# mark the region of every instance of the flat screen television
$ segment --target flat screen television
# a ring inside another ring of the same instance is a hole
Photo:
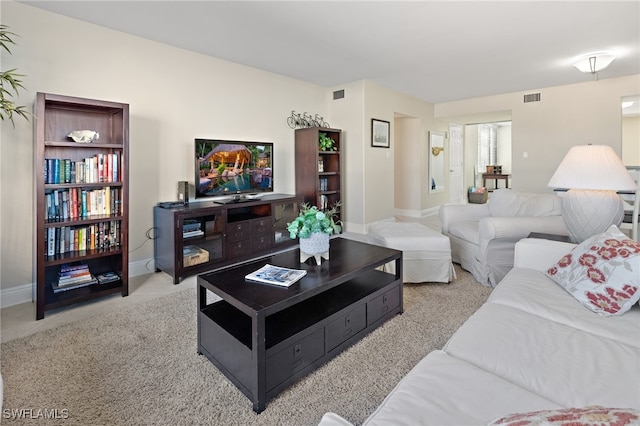
[[[263,142],[241,141],[195,138],[195,198],[214,197],[218,196],[244,194],[254,194],[273,191],[273,142]]]

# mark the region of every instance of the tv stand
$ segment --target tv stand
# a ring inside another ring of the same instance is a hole
[[[178,284],[182,278],[277,252],[296,244],[296,240],[290,239],[286,225],[297,217],[301,198],[292,195],[274,194],[266,194],[258,198],[252,199],[245,196],[229,199],[225,204],[215,200],[215,204],[203,203],[193,203],[172,207],[154,206],[154,228],[156,233],[154,241],[155,272],[164,271],[173,277],[174,284]]]
[[[228,204],[241,203],[254,201],[260,199],[257,197],[251,197],[243,194],[241,195],[234,195],[230,198],[219,200],[215,200],[214,203],[221,204]]]

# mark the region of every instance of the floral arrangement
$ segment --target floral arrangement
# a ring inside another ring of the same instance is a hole
[[[335,218],[339,210],[340,202],[336,202],[329,210],[323,211],[319,210],[317,206],[311,206],[307,203],[302,203],[298,217],[286,225],[291,239],[300,238],[308,238],[313,233],[321,232],[330,235],[335,232],[336,234],[341,232],[341,228],[340,224],[336,222]]]

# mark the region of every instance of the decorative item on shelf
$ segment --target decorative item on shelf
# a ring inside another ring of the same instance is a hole
[[[324,172],[324,163],[322,159],[318,160],[318,172]]]
[[[594,235],[606,231],[612,224],[619,226],[623,218],[624,210],[624,203],[615,191],[632,191],[637,188],[636,184],[613,148],[607,145],[583,145],[572,147],[568,152],[549,181],[548,186],[553,188],[566,189],[566,193],[562,195],[562,215],[573,242],[579,243]]]
[[[324,121],[324,118],[318,114],[315,114],[315,117],[305,111],[303,114],[297,113],[292,109],[291,116],[287,117],[287,123],[289,127],[293,129],[300,128],[309,128],[313,127],[330,128],[329,122]]]
[[[95,131],[89,130],[77,130],[70,132],[67,136],[73,140],[78,143],[89,143],[97,141],[99,138],[99,133]]]
[[[320,132],[319,133],[319,141],[318,145],[320,150],[323,151],[336,151],[335,142],[332,138],[328,137],[326,133]]]
[[[332,233],[341,233],[341,225],[335,219],[340,207],[340,202],[336,202],[330,209],[323,211],[319,209],[315,206],[311,206],[307,203],[302,203],[298,217],[286,225],[291,239],[299,238],[300,246],[300,262],[304,262],[312,256],[315,260],[317,265],[320,265],[322,258],[329,261],[329,238]]]
[[[444,147],[436,146],[435,145],[432,149],[432,153],[434,156],[438,156],[440,153],[444,151]]]

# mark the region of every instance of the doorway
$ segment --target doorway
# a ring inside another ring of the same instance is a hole
[[[483,174],[487,172],[487,165],[493,170],[498,165],[501,175],[507,175],[509,180],[512,170],[512,164],[511,121],[500,121],[498,122],[490,122],[470,124],[465,126],[465,179],[469,186],[478,187],[483,185]],[[507,185],[508,180],[500,180],[487,182],[490,191]]]
[[[449,203],[460,204],[464,202],[465,191],[464,188],[464,137],[463,126],[459,124],[449,123],[449,148],[450,152],[449,159]]]

